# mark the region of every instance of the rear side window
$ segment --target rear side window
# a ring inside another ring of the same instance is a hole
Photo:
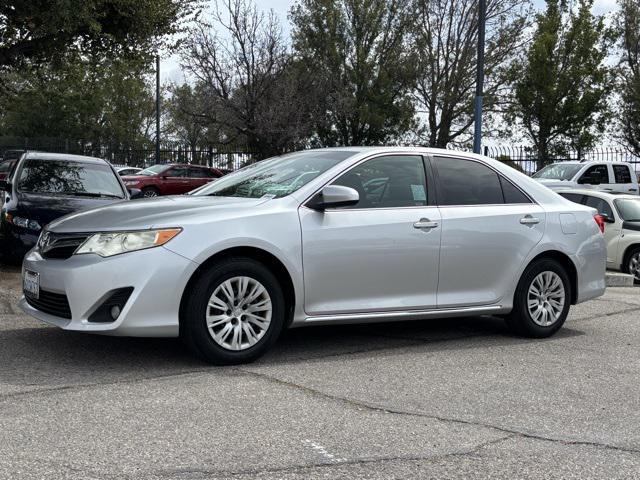
[[[631,173],[627,165],[613,165],[614,176],[615,178],[615,183],[621,183],[625,184],[628,183],[632,183],[632,178]]]
[[[582,201],[583,199],[583,195],[581,194],[567,193],[560,193],[561,196],[572,202],[579,204],[583,203]]]
[[[504,202],[507,204],[514,204],[531,203],[528,197],[523,193],[508,180],[500,176],[500,181],[503,192],[504,198]]]
[[[502,177],[492,169],[478,162],[470,160],[444,157],[436,157],[436,165],[439,181],[438,204],[443,205],[480,205],[524,203],[532,203],[525,195],[507,179]]]
[[[609,204],[606,200],[588,195],[585,195],[583,203],[588,206],[597,209],[598,213],[606,215],[613,220],[614,217],[613,210]]]

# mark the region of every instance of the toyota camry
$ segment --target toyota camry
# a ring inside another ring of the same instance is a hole
[[[232,364],[252,361],[271,348],[283,329],[305,326],[464,316],[493,315],[504,317],[509,327],[520,335],[539,338],[551,336],[563,326],[571,305],[602,295],[605,288],[605,244],[595,209],[570,202],[507,165],[478,155],[426,148],[363,148],[353,147],[302,151],[258,162],[220,179],[187,196],[173,196],[116,204],[69,215],[48,225],[23,263],[23,309],[35,318],[67,330],[125,336],[181,336],[195,354],[214,364]]]

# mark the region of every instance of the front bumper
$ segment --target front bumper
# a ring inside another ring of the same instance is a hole
[[[68,330],[123,336],[174,337],[179,335],[179,306],[185,286],[198,265],[192,261],[161,247],[104,258],[93,254],[73,256],[67,260],[45,259],[34,249],[24,259],[23,268],[39,274],[41,291],[66,295],[71,312],[71,319],[62,318],[42,312],[28,304],[24,297],[20,301],[20,307],[28,314],[46,323]],[[91,314],[96,311],[112,291],[133,286],[133,292],[116,320],[108,323],[97,323],[88,321]]]

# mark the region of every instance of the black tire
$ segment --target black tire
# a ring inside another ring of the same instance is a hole
[[[142,190],[142,197],[147,198],[151,198],[156,197],[160,194],[158,189],[154,187],[144,187]]]
[[[572,295],[571,284],[568,275],[563,266],[554,260],[550,259],[540,259],[529,265],[523,274],[519,282],[515,293],[513,309],[506,317],[506,322],[509,328],[515,333],[522,336],[534,338],[544,338],[549,337],[556,333],[563,325],[566,320],[570,307]],[[557,320],[549,326],[541,326],[534,321],[528,309],[528,294],[530,286],[536,277],[541,273],[547,271],[556,273],[562,282],[565,293],[565,298],[562,310]]]
[[[199,276],[193,285],[191,291],[186,293],[187,296],[181,316],[181,336],[189,349],[197,356],[210,363],[217,365],[232,365],[252,362],[263,355],[277,340],[283,328],[286,310],[284,296],[279,282],[270,270],[261,263],[250,258],[240,257],[233,257],[221,261]],[[205,320],[209,300],[217,287],[227,280],[239,276],[245,276],[256,280],[264,286],[270,298],[272,310],[270,323],[263,336],[258,340],[256,344],[243,350],[237,351],[226,349],[215,341],[209,331]]]
[[[640,253],[640,247],[635,247],[630,249],[625,253],[623,264],[621,270],[625,273],[630,274],[634,276],[634,283],[636,284],[640,283],[640,279],[638,277],[635,273],[631,271],[631,267],[630,262],[633,256]]]

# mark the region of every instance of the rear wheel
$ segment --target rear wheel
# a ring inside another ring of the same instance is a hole
[[[569,311],[571,300],[571,286],[568,275],[562,265],[552,259],[541,259],[529,265],[523,274],[518,284],[515,295],[513,309],[506,319],[508,325],[515,333],[525,336],[537,338],[542,338],[551,336],[561,328],[565,321]]]
[[[626,255],[626,260],[623,266],[626,272],[634,276],[635,283],[640,283],[640,248],[635,248]]]
[[[150,198],[159,196],[159,190],[154,187],[146,187],[142,189],[142,196],[146,198]]]
[[[193,353],[213,364],[226,365],[251,362],[265,353],[277,339],[284,325],[285,311],[285,304],[282,290],[276,278],[264,265],[252,259],[237,257],[221,261],[199,277],[187,299],[181,320],[182,336]]]

